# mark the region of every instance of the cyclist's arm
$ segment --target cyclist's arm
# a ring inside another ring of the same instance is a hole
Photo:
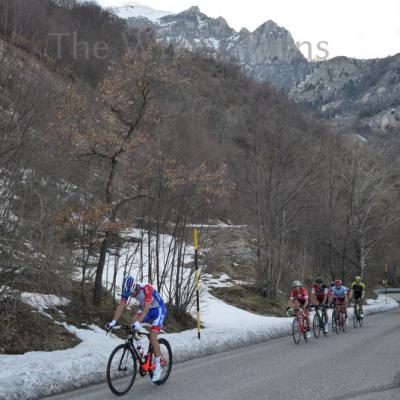
[[[115,311],[113,319],[114,321],[118,321],[122,315],[123,312],[125,308],[126,303],[124,302],[120,302],[117,307]]]
[[[328,299],[328,289],[325,289],[324,291],[323,304],[327,304],[326,303]]]
[[[138,321],[139,323],[143,323],[143,322],[150,309],[151,304],[149,303],[145,303],[145,305],[141,313],[140,314],[140,318],[139,316]]]

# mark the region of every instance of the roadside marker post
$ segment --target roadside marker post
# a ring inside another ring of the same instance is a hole
[[[385,277],[384,281],[385,293],[385,301],[387,305],[388,299],[388,295],[387,291],[388,287],[388,268],[387,264],[385,264],[384,269],[384,273]]]
[[[200,340],[201,336],[200,319],[200,313],[199,292],[199,278],[198,257],[198,233],[197,228],[194,228],[193,233],[195,256],[194,263],[195,261],[195,275],[196,293],[197,315],[197,323],[198,339]]]

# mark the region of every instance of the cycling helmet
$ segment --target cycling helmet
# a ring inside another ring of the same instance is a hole
[[[338,279],[338,280],[335,281],[335,286],[342,286],[342,281]]]
[[[361,281],[361,277],[360,276],[356,276],[355,278],[355,282],[360,283]]]
[[[301,287],[303,286],[301,281],[297,280],[293,282],[292,287],[297,287],[295,286]]]
[[[124,281],[122,289],[122,295],[126,297],[129,297],[134,289],[136,284],[136,282],[135,278],[131,276],[127,276],[125,280]]]
[[[319,277],[315,279],[315,282],[318,284],[323,284],[324,280],[323,282],[323,278]]]

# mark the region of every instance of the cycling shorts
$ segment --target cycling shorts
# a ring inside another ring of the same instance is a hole
[[[303,305],[304,307],[305,301],[306,300],[298,297],[294,297],[293,299],[293,303],[294,302],[298,301],[302,307]],[[309,315],[309,310],[308,308],[304,310],[305,315]]]
[[[345,302],[345,298],[341,297],[334,297],[333,300],[333,304],[336,305],[343,305]]]
[[[161,306],[159,307],[150,309],[146,316],[144,318],[143,322],[146,323],[152,322],[152,326],[151,331],[156,332],[160,332],[163,326],[165,319],[167,315],[167,311],[165,306]],[[142,312],[139,312],[135,315],[140,316],[141,316]]]
[[[362,298],[363,292],[361,291],[355,291],[354,289],[353,294],[353,296],[355,300],[357,300],[361,298]]]
[[[316,298],[320,306],[326,306],[328,302],[328,297],[324,303],[324,295],[320,296],[318,296],[320,295],[316,296]]]

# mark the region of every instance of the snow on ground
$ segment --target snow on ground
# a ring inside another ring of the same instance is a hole
[[[167,15],[171,15],[172,13],[168,11],[156,10],[150,7],[142,5],[136,2],[131,1],[127,1],[115,7],[109,8],[121,18],[125,19],[143,17],[155,23],[159,23],[159,19]]]
[[[37,294],[39,293],[20,292],[21,299],[24,303],[29,305],[34,308],[36,308],[39,313],[51,319],[53,319],[50,314],[46,313],[45,310],[52,307],[67,306],[70,302],[70,300],[65,298],[53,295]]]
[[[66,306],[71,302],[67,298],[60,297],[53,295],[48,295],[35,293],[21,292],[21,300],[25,303],[39,310],[39,311],[43,311],[43,310],[51,307]]]
[[[114,347],[121,341],[106,335],[105,331],[92,325],[89,330],[79,329],[72,326],[65,326],[69,331],[75,333],[82,341],[78,346],[67,350],[51,352],[32,352],[21,355],[0,355],[0,400],[31,399],[73,389],[80,386],[105,380],[105,374],[108,357]],[[203,329],[201,333],[201,340],[197,340],[197,331],[193,329],[179,333],[163,335],[170,341],[173,351],[175,362],[178,362],[268,340],[290,334],[292,318],[266,317],[257,315],[238,309],[223,302],[205,291],[202,295],[201,305]],[[398,303],[389,298],[386,305],[384,296],[380,295],[377,300],[369,301],[365,309],[366,315],[384,311],[398,307]],[[289,339],[287,345],[294,345]]]

